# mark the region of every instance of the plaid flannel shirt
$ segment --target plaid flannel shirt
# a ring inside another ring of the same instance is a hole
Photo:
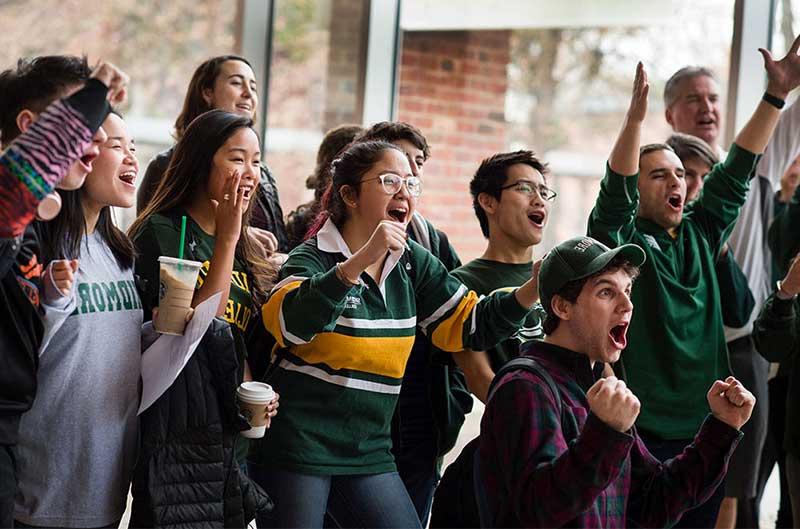
[[[664,527],[675,523],[685,511],[705,501],[720,483],[726,471],[728,460],[743,434],[709,415],[692,443],[678,457],[661,463],[649,453],[634,428],[624,434],[612,429],[590,412],[586,392],[599,377],[601,365],[593,371],[587,356],[550,344],[534,340],[527,345],[522,353],[533,357],[548,371],[559,390],[562,407],[561,417],[553,394],[537,375],[520,370],[504,376],[487,406],[481,425],[478,484],[491,513],[493,527],[626,527],[628,517],[643,527]]]

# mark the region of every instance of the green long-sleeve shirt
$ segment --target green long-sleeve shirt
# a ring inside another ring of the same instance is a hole
[[[796,190],[788,204],[776,204],[775,216],[768,232],[768,243],[773,255],[773,260],[776,267],[778,276],[782,277],[787,272],[791,260],[800,250],[800,232],[798,228],[800,221],[800,185]]]
[[[750,176],[759,156],[734,145],[725,161],[714,166],[698,199],[687,207],[674,238],[663,228],[651,221],[636,216],[639,202],[638,175],[622,176],[608,168],[589,222],[588,234],[612,247],[634,242],[645,250],[647,257],[632,291],[633,315],[628,334],[628,346],[623,352],[620,361],[624,378],[643,405],[637,423],[640,428],[665,439],[688,439],[694,436],[708,412],[706,394],[713,381],[729,374],[729,367],[722,320],[719,288],[715,272],[715,260],[735,221],[746,198]]]
[[[753,337],[758,350],[768,361],[780,363],[788,367],[790,379],[786,410],[786,429],[783,444],[786,451],[800,456],[800,423],[797,419],[800,408],[800,300],[780,300],[774,293],[766,302],[754,325]]]
[[[251,457],[260,464],[320,475],[381,473],[396,470],[391,452],[390,424],[418,326],[427,334],[434,346],[449,352],[490,348],[517,331],[529,311],[521,306],[512,292],[501,292],[481,299],[452,276],[435,256],[411,240],[404,252],[391,252],[384,265],[381,279],[376,283],[368,274],[361,274],[361,284],[352,287],[344,284],[337,278],[334,266],[351,255],[336,226],[329,220],[317,235],[294,249],[281,270],[280,279],[262,310],[264,324],[278,342],[277,360],[269,381],[281,395],[280,414]]]

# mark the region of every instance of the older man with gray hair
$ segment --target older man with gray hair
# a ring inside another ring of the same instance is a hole
[[[665,120],[670,124],[674,131],[692,135],[704,139],[720,156],[722,152],[718,142],[722,122],[720,108],[719,86],[715,76],[710,69],[700,66],[687,66],[674,73],[666,83],[664,91]]]
[[[750,316],[744,326],[737,328],[725,327],[725,336],[728,348],[731,367],[734,373],[757,397],[757,404],[745,433],[745,438],[731,459],[729,473],[725,486],[725,498],[720,511],[717,527],[758,527],[758,510],[755,499],[759,463],[767,432],[768,398],[767,383],[769,364],[757,354],[752,338],[753,322],[757,315],[757,309]],[[722,159],[726,153],[720,145],[721,119],[719,84],[713,72],[704,66],[687,66],[676,71],[664,86],[665,118],[675,131],[698,137],[706,141]],[[749,195],[741,211],[739,219],[730,236],[729,246],[737,263],[746,277],[757,308],[762,306],[770,292],[770,253],[766,243],[766,234],[772,215],[772,186],[767,178],[759,177],[751,180]]]

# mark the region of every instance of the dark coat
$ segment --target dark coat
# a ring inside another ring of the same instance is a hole
[[[235,393],[238,383],[237,371],[238,365],[233,347],[233,338],[229,325],[221,319],[215,319],[192,357],[168,391],[140,416],[140,454],[135,471],[132,490],[133,500],[130,527],[245,527],[257,514],[272,511],[272,501],[263,490],[241,473],[234,456],[234,442],[240,430],[248,428],[247,422],[238,414]]]
[[[20,269],[20,263],[31,264],[30,270],[35,268],[38,245],[34,230],[28,225],[24,238],[4,239],[0,241],[0,445],[13,445],[17,443],[19,422],[23,413],[31,408],[36,392],[36,374],[38,367],[38,351],[44,331],[42,318],[21,285],[33,282],[34,278],[20,282],[19,276],[25,275]],[[30,288],[31,296],[35,290]]]

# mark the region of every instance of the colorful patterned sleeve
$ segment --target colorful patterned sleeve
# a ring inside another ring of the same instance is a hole
[[[70,98],[53,103],[44,111],[28,130],[13,140],[6,150],[0,154],[0,238],[10,238],[20,236],[28,224],[33,220],[38,203],[49,194],[67,173],[70,167],[84,152],[91,142],[92,137],[107,113],[106,87],[98,81],[90,81]]]
[[[415,272],[415,291],[419,326],[435,346],[445,352],[457,352],[465,349],[484,350],[495,346],[518,331],[529,311],[520,305],[513,292],[496,292],[481,299],[448,272],[442,263],[423,248],[409,240]]]

